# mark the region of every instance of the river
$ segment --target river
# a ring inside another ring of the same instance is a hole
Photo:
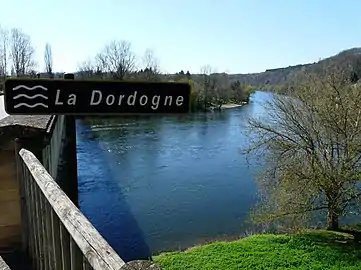
[[[141,259],[162,251],[182,249],[217,239],[226,239],[238,237],[250,228],[247,222],[250,209],[255,204],[256,194],[256,187],[254,183],[254,168],[249,167],[245,158],[239,150],[249,143],[245,130],[247,117],[263,113],[262,103],[270,98],[270,94],[256,91],[248,105],[219,113],[197,114],[184,116],[128,117],[101,119],[77,120],[77,141],[80,208],[115,250],[126,260]]]

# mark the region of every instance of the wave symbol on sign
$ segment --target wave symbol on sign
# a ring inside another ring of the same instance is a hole
[[[27,99],[32,100],[36,98],[42,98],[47,100],[49,98],[48,97],[42,94],[36,94],[32,96],[31,95],[23,94],[19,94],[15,96],[14,95],[13,99],[16,100],[22,97]],[[29,108],[33,108],[41,106],[41,107],[48,108],[48,105],[44,104],[45,103],[39,102],[32,105],[23,102],[15,105],[14,104],[14,108],[18,108],[24,106]],[[43,86],[39,85],[33,86],[34,87],[30,87],[23,85],[19,85],[13,88],[14,91],[21,89],[25,89],[30,91],[32,90],[41,89],[45,91],[49,90]]]

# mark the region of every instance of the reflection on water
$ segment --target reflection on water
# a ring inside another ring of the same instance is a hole
[[[247,115],[263,114],[260,105],[269,98],[269,94],[257,92],[249,105],[226,112],[180,116],[138,117],[128,117],[78,120],[77,127],[80,207],[101,233],[125,260],[145,258],[156,252],[184,248],[217,238],[239,236],[247,227],[245,222],[250,207],[254,204],[256,189],[253,180],[252,173],[239,149],[247,143],[247,137],[244,133]]]

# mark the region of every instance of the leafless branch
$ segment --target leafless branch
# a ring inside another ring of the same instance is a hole
[[[125,79],[127,75],[133,71],[135,66],[135,56],[131,49],[131,43],[124,41],[113,41],[105,46],[104,50],[96,57],[97,61],[101,66],[104,71],[108,73],[115,79],[121,80]]]
[[[51,45],[48,42],[45,47],[44,55],[45,69],[46,73],[51,77],[53,73],[53,61]]]
[[[345,211],[354,199],[358,199],[360,190],[361,172],[361,130],[359,123],[361,107],[361,88],[350,84],[347,80],[345,75],[334,71],[329,73],[324,77],[308,76],[308,80],[298,85],[295,91],[287,92],[285,96],[277,95],[265,108],[267,114],[263,119],[250,118],[249,127],[253,137],[252,144],[245,152],[256,154],[260,152],[266,156],[266,172],[259,177],[257,181],[265,198],[265,203],[273,205],[273,217],[282,217],[289,213],[297,214],[322,207],[327,207],[329,226],[333,227],[338,226],[338,217],[348,214]]]
[[[8,61],[9,55],[8,51],[9,41],[9,33],[7,29],[0,27],[0,76],[5,78],[8,72]]]
[[[145,79],[147,81],[155,81],[159,80],[159,76],[160,72],[159,67],[159,61],[155,56],[153,51],[149,49],[147,49],[144,54],[143,59],[143,66],[144,68],[139,72],[141,76],[141,79]]]
[[[11,58],[14,71],[17,77],[26,76],[35,66],[34,55],[35,51],[31,43],[30,37],[26,34],[20,29],[15,28],[11,30],[10,47]]]

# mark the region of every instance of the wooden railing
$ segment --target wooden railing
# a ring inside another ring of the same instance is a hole
[[[42,165],[32,152],[25,149],[21,149],[19,142],[16,152],[17,175],[20,187],[22,228],[23,234],[22,240],[23,246],[33,263],[33,268],[41,270],[79,270],[83,269],[108,270],[133,269],[128,266],[110,246],[82,213],[72,202]]]

